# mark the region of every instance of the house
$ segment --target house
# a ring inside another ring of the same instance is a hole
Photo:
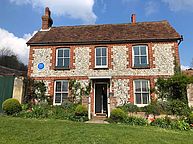
[[[133,14],[131,18],[131,23],[119,24],[84,25],[76,26],[66,26],[52,27],[51,11],[46,7],[45,13],[42,17],[42,27],[27,43],[30,48],[28,71],[28,75],[36,80],[43,80],[47,87],[47,94],[53,97],[53,105],[60,105],[68,96],[69,92],[68,90],[69,80],[74,79],[78,80],[82,86],[87,86],[91,81],[90,103],[91,101],[90,107],[92,115],[103,114],[109,115],[110,110],[117,106],[129,102],[141,107],[149,104],[154,94],[150,94],[150,88],[154,87],[157,78],[161,76],[170,76],[174,74],[174,62],[180,63],[179,58],[178,46],[183,39],[167,21],[149,22],[136,22],[136,16]]]

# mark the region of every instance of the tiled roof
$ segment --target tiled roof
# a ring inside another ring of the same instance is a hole
[[[2,66],[0,66],[0,76],[21,76],[25,75],[25,72],[13,69]]]
[[[35,44],[52,44],[57,43],[68,44],[91,43],[95,42],[98,43],[107,42],[136,41],[143,41],[158,40],[156,41],[165,40],[177,40],[181,38],[180,36],[170,24],[166,21],[161,21],[159,22],[138,22],[134,24],[130,23],[124,24],[114,24],[92,25],[70,26],[52,27],[50,30],[46,31],[40,31],[35,34],[27,43],[28,45]]]

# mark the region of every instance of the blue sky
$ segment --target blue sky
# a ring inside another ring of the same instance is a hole
[[[130,18],[132,13],[136,14],[138,22],[149,21],[155,21],[168,20],[173,27],[184,37],[184,41],[181,43],[179,48],[181,64],[186,67],[188,67],[192,61],[193,55],[192,49],[193,45],[193,0],[0,0],[0,50],[3,46],[13,50],[19,57],[23,62],[27,63],[28,55],[29,48],[25,44],[28,39],[38,30],[41,28],[41,17],[44,13],[44,9],[46,6],[50,7],[52,14],[52,18],[54,22],[53,26],[69,25],[92,24],[117,23],[126,23],[130,22]]]

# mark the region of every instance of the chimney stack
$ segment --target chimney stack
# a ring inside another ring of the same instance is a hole
[[[131,23],[134,24],[136,23],[136,15],[134,14],[132,14],[131,19]]]
[[[51,12],[47,6],[45,9],[45,15],[42,16],[42,30],[46,30],[50,28],[52,26],[53,22],[50,15],[51,15]]]

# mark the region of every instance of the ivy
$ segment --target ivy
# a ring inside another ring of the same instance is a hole
[[[158,78],[158,79],[156,83],[156,91],[158,95],[158,98],[164,100],[169,100],[169,101],[178,99],[179,100],[184,101],[182,102],[187,103],[187,85],[193,82],[193,78],[185,75],[181,73],[176,73],[175,75],[171,77],[166,79],[167,78]]]
[[[70,80],[69,83],[70,99],[69,100],[76,103],[83,98],[81,97],[84,96],[89,96],[91,89],[91,85],[90,81],[89,84],[84,87],[82,87],[80,82],[76,80]]]

